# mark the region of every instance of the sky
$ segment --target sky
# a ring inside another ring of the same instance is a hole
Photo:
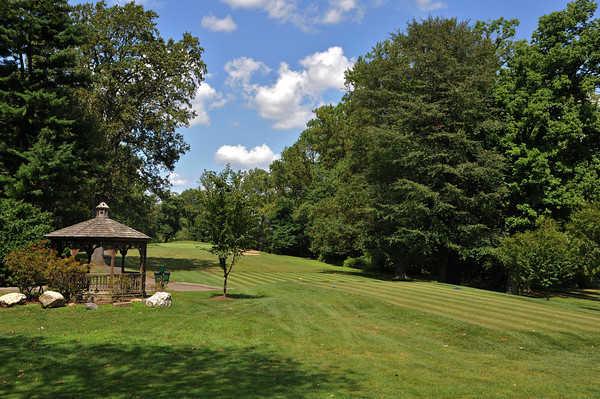
[[[136,0],[159,14],[158,26],[162,36],[178,39],[187,31],[198,37],[205,51],[203,58],[208,68],[208,74],[199,89],[193,103],[197,116],[188,127],[179,129],[192,149],[180,159],[170,177],[175,192],[198,186],[198,180],[204,169],[219,170],[228,162],[236,169],[267,168],[270,162],[278,158],[282,150],[296,141],[315,108],[321,105],[338,102],[344,93],[344,71],[352,66],[357,57],[366,53],[378,42],[387,39],[391,33],[404,30],[409,20],[437,16],[457,17],[462,20],[488,20],[502,17],[521,20],[517,33],[518,38],[529,38],[540,16],[564,8],[567,2],[562,0]]]

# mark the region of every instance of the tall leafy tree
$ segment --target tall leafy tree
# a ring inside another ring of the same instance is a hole
[[[533,226],[539,217],[549,215],[564,221],[572,210],[585,201],[598,201],[600,197],[600,111],[597,93],[600,87],[600,19],[594,17],[597,5],[593,0],[577,0],[568,4],[566,9],[542,17],[530,43],[523,41],[516,43],[506,68],[501,69],[501,81],[496,91],[500,106],[504,109],[508,121],[503,145],[509,162],[511,205],[508,226],[515,231]]]
[[[165,172],[172,171],[179,157],[190,148],[177,128],[188,125],[195,114],[190,105],[206,72],[206,67],[202,59],[203,50],[197,38],[185,32],[180,40],[163,39],[156,25],[157,14],[131,2],[127,4],[108,7],[105,2],[78,6],[76,16],[79,23],[86,31],[87,41],[80,47],[83,53],[82,66],[92,72],[92,86],[85,98],[90,112],[94,113],[106,136],[107,174],[101,182],[98,196],[112,203],[122,203],[116,209],[126,209],[129,204],[129,193],[150,191],[160,195],[165,194],[168,183]]]

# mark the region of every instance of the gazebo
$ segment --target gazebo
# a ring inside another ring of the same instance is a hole
[[[96,207],[96,217],[50,233],[45,236],[50,241],[52,246],[61,254],[66,247],[73,251],[86,251],[88,263],[91,263],[92,255],[97,248],[112,249],[110,273],[88,273],[89,289],[88,294],[93,297],[103,297],[110,296],[112,301],[116,298],[146,295],[146,257],[147,247],[150,237],[136,230],[109,218],[109,206],[103,202]],[[129,272],[125,270],[125,258],[129,249],[138,248],[140,256],[139,272]],[[117,250],[121,255],[121,264],[120,270],[115,270],[115,261]]]

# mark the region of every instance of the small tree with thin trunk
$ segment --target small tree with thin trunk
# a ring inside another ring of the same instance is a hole
[[[251,241],[251,232],[255,226],[256,217],[247,194],[242,187],[242,183],[245,173],[238,171],[233,171],[229,165],[221,172],[205,171],[200,179],[203,191],[202,221],[212,244],[211,252],[218,256],[220,266],[223,272],[223,296],[227,297],[227,286],[228,278],[235,264],[243,254],[245,250],[249,249]]]

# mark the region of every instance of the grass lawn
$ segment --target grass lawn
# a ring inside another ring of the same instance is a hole
[[[288,398],[365,398],[600,398],[600,302],[575,298],[531,299],[430,282],[392,282],[364,276],[355,271],[297,258],[265,254],[244,257],[231,276],[232,293],[239,297],[229,301],[212,300],[210,292],[174,293],[174,303],[171,309],[149,309],[140,304],[124,308],[105,305],[93,312],[80,307],[43,310],[36,304],[0,310],[0,398],[91,397],[150,398]],[[215,259],[202,243],[182,242],[150,246],[150,268],[163,264],[173,271],[173,280],[220,286],[222,281]]]

